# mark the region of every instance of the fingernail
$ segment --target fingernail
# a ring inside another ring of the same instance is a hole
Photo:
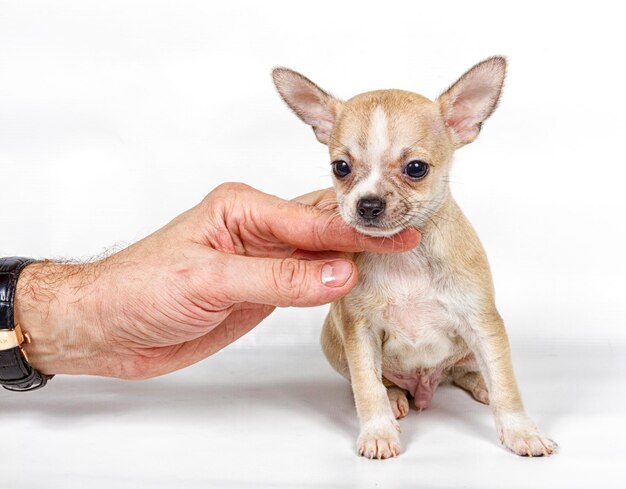
[[[352,262],[345,260],[337,260],[325,263],[321,270],[321,283],[330,287],[341,287],[346,283],[353,273],[353,266]]]

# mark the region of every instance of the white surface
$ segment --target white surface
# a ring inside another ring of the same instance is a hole
[[[142,383],[60,377],[44,392],[22,395],[0,392],[0,433],[10,433],[14,449],[0,448],[1,486],[42,487],[245,487],[396,486],[447,487],[552,487],[624,487],[624,347],[626,342],[624,216],[626,71],[622,49],[626,42],[621,14],[613,2],[573,3],[431,2],[107,1],[0,1],[0,227],[0,255],[88,257],[141,238],[199,200],[221,181],[241,181],[286,198],[330,184],[327,151],[280,101],[268,75],[274,65],[296,68],[341,98],[375,88],[398,87],[434,97],[474,63],[493,54],[507,54],[511,63],[502,103],[476,142],[457,153],[452,191],[481,236],[491,260],[501,312],[507,324],[527,405],[537,420],[562,446],[561,454],[546,460],[522,460],[499,449],[488,411],[454,389],[439,391],[433,410],[403,422],[406,453],[398,460],[375,464],[355,458],[353,448],[357,427],[347,385],[331,371],[315,350],[324,309],[278,310],[264,325],[216,357],[174,376]]]
[[[247,351],[231,348],[186,371],[139,383],[90,378],[58,378],[44,391],[22,395],[3,395],[0,405],[0,431],[13,444],[3,444],[1,488],[215,488],[325,488],[458,487],[479,489],[585,487],[620,489],[626,486],[626,473],[621,469],[626,456],[623,379],[626,374],[626,346],[606,341],[591,343],[564,342],[559,345],[539,346],[535,343],[514,345],[517,371],[528,409],[540,425],[562,445],[559,453],[552,457],[531,459],[515,456],[499,445],[489,408],[476,402],[457,387],[443,386],[435,393],[432,408],[419,414],[413,408],[401,423],[404,452],[397,460],[371,461],[356,456],[355,447],[358,426],[349,385],[326,364],[320,351],[313,349],[260,349]]]

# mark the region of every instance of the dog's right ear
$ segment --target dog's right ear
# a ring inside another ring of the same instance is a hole
[[[306,77],[290,69],[279,67],[272,71],[273,81],[281,97],[300,119],[312,127],[318,140],[324,144],[328,144],[333,126],[341,106],[342,102],[323,90]]]

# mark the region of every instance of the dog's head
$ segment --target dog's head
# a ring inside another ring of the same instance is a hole
[[[498,102],[506,71],[506,60],[502,57],[492,57],[474,66],[457,81],[434,102],[418,94],[400,90],[382,90],[364,93],[345,101],[335,98],[302,75],[286,68],[274,68],[273,79],[281,97],[301,119],[312,127],[318,140],[328,145],[340,211],[346,222],[365,234],[377,236],[390,236],[410,226],[421,228],[433,217],[448,195],[448,176],[453,150],[471,142],[478,136],[482,124],[493,112]]]

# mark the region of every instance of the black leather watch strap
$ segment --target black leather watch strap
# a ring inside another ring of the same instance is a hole
[[[0,258],[0,384],[6,389],[16,391],[25,391],[32,390],[42,387],[47,383],[48,377],[42,374],[30,366],[21,349],[21,343],[24,339],[20,329],[16,329],[14,318],[14,301],[17,282],[20,274],[25,267],[35,261],[29,258],[13,257]]]

